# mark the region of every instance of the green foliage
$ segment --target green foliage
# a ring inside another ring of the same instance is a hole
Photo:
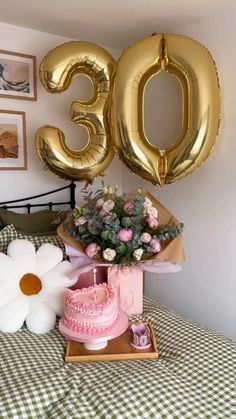
[[[115,250],[116,250],[117,253],[122,255],[123,254],[126,252],[126,248],[127,249],[125,244],[121,242],[119,242],[116,246]]]
[[[162,242],[163,241],[165,241],[173,239],[178,236],[182,234],[184,228],[184,224],[182,222],[179,226],[172,224],[162,225],[158,226],[158,228],[154,230],[154,234],[153,238],[154,238]]]
[[[122,226],[126,227],[130,227],[133,223],[133,222],[131,218],[132,217],[123,217],[121,220],[121,222]]]
[[[101,233],[101,236],[103,240],[108,240],[109,238],[109,231],[107,228],[105,231],[104,229]]]

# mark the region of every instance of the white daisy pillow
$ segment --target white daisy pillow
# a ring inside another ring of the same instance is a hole
[[[44,244],[36,251],[34,245],[29,240],[17,239],[10,243],[7,250],[7,254],[0,253],[0,332],[10,333],[18,331],[22,326],[25,320],[28,330],[34,333],[41,334],[49,332],[54,327],[56,320],[56,315],[61,316],[63,309],[63,304],[66,288],[74,284],[67,276],[71,271],[71,264],[67,261],[63,261],[63,255],[62,250],[51,244]]]

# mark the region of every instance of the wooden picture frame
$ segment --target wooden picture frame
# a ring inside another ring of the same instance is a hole
[[[0,110],[0,170],[27,170],[27,161],[26,138],[26,125],[25,112],[5,110]]]
[[[36,57],[31,55],[24,54],[1,50],[0,51],[0,97],[9,98],[37,101],[37,90],[36,67]]]

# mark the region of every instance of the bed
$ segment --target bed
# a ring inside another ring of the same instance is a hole
[[[235,394],[236,366],[236,344],[220,335],[184,318],[150,298],[144,297],[144,315],[133,316],[131,320],[139,320],[151,322],[157,338],[160,357],[155,360],[144,360],[80,363],[64,363],[66,340],[58,331],[58,326],[47,335],[33,335],[24,327],[15,334],[0,334],[0,418],[53,418],[58,419],[79,418],[96,419],[151,418],[176,419],[194,418],[201,419],[236,419],[236,398]],[[73,208],[74,196],[66,203]],[[30,204],[26,204],[27,212]]]

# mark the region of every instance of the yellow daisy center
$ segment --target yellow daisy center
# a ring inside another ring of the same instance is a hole
[[[42,288],[42,284],[40,279],[37,275],[30,273],[26,273],[21,279],[19,285],[22,292],[23,293],[28,296],[36,294],[38,294]]]

